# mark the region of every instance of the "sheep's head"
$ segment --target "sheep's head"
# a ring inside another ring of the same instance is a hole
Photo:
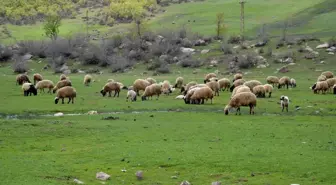
[[[281,87],[280,83],[278,86],[278,89],[282,88]]]
[[[123,85],[122,89],[127,90],[128,90],[128,87],[124,86]]]
[[[205,84],[209,81],[206,80],[204,80],[204,84]]]
[[[55,93],[56,91],[55,87],[52,92]]]
[[[310,88],[313,90],[316,88],[316,84],[318,83],[316,83]]]
[[[235,87],[233,84],[230,88],[230,92],[232,92]]]
[[[55,104],[58,104],[59,98],[57,97],[56,96],[54,102],[55,100]]]
[[[101,93],[103,97],[107,94],[106,93],[104,90],[101,90],[100,93]]]
[[[231,108],[227,105],[224,109],[224,114],[227,115],[229,114],[229,109]]]
[[[181,89],[180,93],[181,92],[182,94],[185,90],[185,86],[182,86]]]
[[[37,94],[37,90],[34,85],[30,85],[30,87],[29,91],[33,93],[35,97]]]

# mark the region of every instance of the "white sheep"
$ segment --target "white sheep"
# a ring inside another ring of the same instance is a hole
[[[127,102],[129,98],[131,101],[136,101],[137,97],[137,95],[135,91],[133,90],[128,90],[126,100]]]
[[[281,103],[280,101],[280,103],[282,108],[282,113],[286,107],[286,111],[288,112],[289,100],[290,99],[286,96],[282,95],[280,98]]]

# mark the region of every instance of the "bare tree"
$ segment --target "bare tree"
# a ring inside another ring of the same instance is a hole
[[[223,13],[220,13],[216,14],[216,36],[218,40],[220,37],[221,36],[225,33],[226,29],[226,27],[224,23],[224,15]]]

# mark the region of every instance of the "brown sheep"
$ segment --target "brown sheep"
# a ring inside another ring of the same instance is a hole
[[[255,97],[259,97],[264,98],[266,93],[266,91],[263,85],[258,85],[254,87],[253,88],[253,93],[257,96]]]
[[[184,80],[183,77],[180,77],[176,78],[176,79],[175,83],[174,88],[182,88]]]
[[[230,88],[230,92],[232,92],[235,87],[242,85],[246,82],[245,81],[244,79],[238,79],[234,81],[232,86]]]
[[[169,81],[165,80],[161,83],[160,84],[162,89],[162,93],[165,94],[170,95],[168,94],[172,93],[172,91],[171,86]]]
[[[60,77],[60,81],[68,79],[67,78],[67,76],[65,74],[61,74]]]
[[[16,76],[16,85],[23,85],[21,84],[28,82],[26,83],[31,83],[28,76],[25,74],[20,74]]]
[[[137,91],[137,95],[140,95],[139,92],[141,90],[145,91],[146,87],[150,85],[150,83],[146,80],[142,79],[138,79],[134,81],[133,85],[133,89],[136,93]]]
[[[152,100],[152,96],[157,95],[157,101],[160,95],[161,95],[162,91],[161,85],[157,84],[153,84],[148,86],[147,86],[141,98],[142,98],[142,101],[147,100],[147,97],[151,97]]]
[[[234,95],[244,92],[252,92],[249,87],[244,85],[240,85],[240,86],[235,87],[232,92],[231,99]]]
[[[66,86],[72,86],[72,85],[71,81],[67,80],[62,80],[58,82],[57,82],[53,89],[53,93],[54,93],[58,90],[56,89],[59,89]]]
[[[92,80],[92,76],[88,74],[84,76],[84,78],[83,82],[85,86],[89,86],[89,84],[90,84]]]
[[[254,107],[256,107],[257,103],[257,98],[253,93],[249,92],[244,92],[237,94],[231,98],[230,102],[228,104],[225,108],[224,111],[225,115],[228,115],[229,111],[229,109],[233,108],[237,108],[236,116],[238,113],[241,114],[240,109],[241,106],[249,106],[250,108],[250,114],[254,114]]]
[[[215,95],[219,96],[220,86],[218,82],[214,81],[209,81],[211,82],[206,83],[207,86],[212,89],[215,93],[214,95],[217,96]]]
[[[264,86],[265,90],[265,93],[269,93],[269,98],[270,98],[273,90],[273,86],[269,84],[265,84]]]
[[[317,81],[326,81],[327,79],[327,77],[323,75],[320,75],[317,79]]]
[[[197,82],[193,81],[189,82],[187,85],[183,86],[182,86],[181,90],[181,94],[182,92],[185,96],[186,94],[190,87],[191,87],[197,84]]]
[[[218,80],[219,85],[221,90],[223,91],[228,90],[229,92],[230,84],[231,86],[230,80],[226,78],[221,78],[223,79]]]
[[[333,89],[332,88],[336,83],[336,78],[334,77],[335,78],[330,78],[325,81],[328,83],[329,90]]]
[[[284,76],[279,79],[278,89],[283,88],[281,87],[286,86],[288,90],[288,86],[290,85],[290,78],[288,76]]]
[[[149,85],[157,83],[155,79],[151,78],[147,78],[146,80],[151,84]]]
[[[329,88],[328,83],[326,81],[323,81],[315,83],[312,87],[312,89],[315,94],[319,94],[320,91],[322,91],[322,94],[325,94]]]
[[[335,77],[334,76],[334,74],[330,71],[325,71],[324,73],[323,71],[321,75],[327,76],[326,77],[327,79]]]
[[[239,79],[242,79],[243,78],[243,74],[241,73],[236,73],[233,78],[233,82],[234,82]]]
[[[204,83],[205,83],[209,82],[211,78],[216,77],[218,76],[214,73],[210,73],[206,75],[205,76]]]
[[[279,81],[279,78],[275,76],[268,76],[266,79],[266,80],[268,84],[272,84],[273,86],[273,87],[277,85],[278,85]]]
[[[41,74],[36,73],[33,75],[34,85],[36,85],[36,83],[42,80],[43,80],[43,78]]]
[[[72,87],[68,86],[64,86],[66,87],[63,87],[59,89],[58,88],[57,94],[55,98],[55,104],[58,104],[59,99],[62,99],[62,104],[64,104],[64,98],[69,98],[68,104],[69,104],[71,100],[73,105],[74,104],[74,100],[76,96],[76,90]]]
[[[212,104],[212,100],[214,96],[211,88],[207,87],[203,87],[201,88],[196,90],[190,98],[192,104],[204,104],[204,100],[208,101],[206,100],[210,99],[211,100],[211,104]]]
[[[190,100],[191,97],[196,90],[200,89],[200,87],[196,87],[194,88],[190,88],[184,97],[185,104],[190,104],[191,103]]]
[[[259,81],[255,80],[251,80],[244,83],[244,85],[248,86],[250,88],[251,92],[253,92],[253,88],[258,85],[262,85],[263,84]]]
[[[119,97],[120,89],[121,91],[120,85],[116,82],[110,82],[106,83],[100,92],[101,93],[103,97],[107,94],[105,93],[109,93],[109,97],[111,97],[112,90],[113,91],[115,91],[114,96],[115,98],[116,94],[118,98]]]
[[[46,88],[49,89],[48,93],[51,93],[53,88],[54,88],[54,83],[52,81],[48,80],[44,80],[37,82],[37,84],[35,86],[36,89],[41,89],[39,90],[44,92],[45,87]]]

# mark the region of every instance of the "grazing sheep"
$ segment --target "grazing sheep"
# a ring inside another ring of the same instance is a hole
[[[146,80],[148,81],[150,85],[153,84],[157,83],[155,79],[151,78],[147,78]]]
[[[145,91],[146,87],[150,85],[150,83],[146,80],[142,79],[138,79],[134,81],[133,85],[133,89],[137,94],[138,95],[139,95],[139,91],[141,90]]]
[[[273,86],[269,84],[265,84],[264,86],[265,90],[265,93],[269,93],[269,96],[268,96],[270,99],[273,90]]]
[[[212,100],[214,96],[211,88],[207,87],[204,87],[200,88],[194,91],[193,95],[190,98],[192,104],[204,104],[204,100],[206,100],[206,102],[209,98],[211,100],[211,104],[212,104]]]
[[[335,94],[336,96],[336,83],[333,87],[333,94]]]
[[[330,71],[325,71],[324,73],[323,71],[321,75],[327,76],[326,77],[327,79],[335,77],[334,76],[334,74]]]
[[[243,78],[243,74],[239,73],[236,73],[233,78],[233,82],[234,82],[239,79],[242,79]]]
[[[286,109],[287,113],[288,112],[289,100],[290,99],[286,96],[283,96],[283,94],[280,98],[281,102],[280,102],[282,109],[282,113],[286,107]]]
[[[118,98],[119,97],[120,89],[121,89],[119,84],[116,82],[108,82],[110,83],[106,83],[100,92],[101,93],[103,97],[107,94],[105,93],[109,93],[109,97],[111,97],[112,90],[113,91],[115,91],[114,96],[115,98],[116,94]]]
[[[266,93],[266,91],[263,85],[258,85],[254,87],[253,88],[253,92],[256,96],[256,97],[260,98],[258,97],[263,98],[264,98]]]
[[[66,79],[67,80],[62,80],[56,83],[56,84],[53,89],[53,93],[54,93],[58,90],[56,89],[59,89],[66,86],[72,86],[72,85],[71,81],[70,81]]]
[[[312,87],[312,91],[313,89],[314,94],[319,94],[320,91],[322,91],[322,94],[325,94],[329,88],[328,83],[326,81],[322,81],[320,82],[316,82]]]
[[[238,79],[234,81],[232,86],[230,88],[230,92],[232,92],[235,87],[242,85],[246,82],[245,81],[244,79]]]
[[[251,80],[246,82],[242,85],[245,85],[249,87],[251,91],[252,92],[253,92],[253,88],[258,85],[262,85],[263,84],[259,81],[255,80]]]
[[[327,79],[327,77],[323,75],[320,75],[317,80],[318,81],[326,81]]]
[[[108,79],[107,82],[115,82],[115,80],[113,79]]]
[[[43,78],[41,74],[36,73],[33,75],[34,85],[36,85],[36,83],[42,80],[43,80]]]
[[[212,89],[215,93],[215,97],[216,95],[219,96],[220,86],[218,82],[216,81],[211,81],[205,84]]]
[[[189,89],[184,97],[184,100],[185,104],[190,104],[190,98],[196,90],[200,89],[200,87],[197,87]]]
[[[54,88],[54,83],[50,80],[44,80],[37,82],[37,84],[35,86],[36,89],[40,89],[40,92],[44,91],[45,88],[49,89],[48,93],[51,93],[53,88]]]
[[[218,81],[220,88],[222,91],[229,90],[231,84],[229,79],[225,78],[223,78],[219,80]]]
[[[31,97],[31,94],[34,94],[35,97],[37,94],[37,90],[34,86],[33,84],[29,83],[23,83],[22,85],[22,89],[24,93],[24,96],[28,96],[29,94]]]
[[[291,78],[290,81],[290,85],[293,89],[294,88],[298,85],[296,85],[296,80],[293,78]]]
[[[127,86],[124,86],[124,84],[120,82],[115,82],[119,84],[120,88],[120,89],[129,90]]]
[[[157,84],[154,84],[147,86],[141,98],[142,98],[142,101],[147,100],[147,97],[151,97],[152,100],[152,96],[157,95],[157,99],[156,99],[157,101],[159,97],[162,92],[162,90],[161,85]]]
[[[272,84],[273,86],[273,87],[277,85],[278,85],[279,81],[279,78],[275,76],[268,76],[266,79],[266,80],[268,84]]]
[[[331,91],[332,87],[336,84],[336,78],[330,78],[325,81],[328,83],[329,90],[330,89]]]
[[[64,86],[66,87],[63,87],[59,89],[58,88],[57,94],[55,98],[55,104],[58,104],[59,99],[62,99],[62,104],[64,104],[64,98],[69,98],[68,104],[69,104],[71,100],[73,105],[74,104],[74,100],[76,96],[76,94],[77,94],[75,89],[74,88],[69,86]]]
[[[84,81],[83,82],[85,86],[89,86],[89,84],[90,84],[92,80],[92,76],[88,74],[84,76]]]
[[[205,83],[209,82],[211,78],[216,77],[218,76],[214,73],[210,73],[206,75],[205,76],[204,83]]]
[[[209,82],[214,81],[218,82],[218,78],[217,77],[213,77],[209,79]]]
[[[65,74],[61,74],[60,77],[60,81],[68,79],[67,78],[67,76]]]
[[[257,98],[253,93],[249,92],[243,92],[238,94],[237,94],[232,97],[228,104],[224,109],[225,116],[226,115],[228,115],[230,109],[235,108],[237,109],[236,116],[238,113],[241,114],[240,109],[241,106],[249,106],[250,108],[250,114],[254,114],[254,107],[256,107],[257,103]]]
[[[290,86],[290,78],[288,76],[284,76],[279,79],[278,89],[279,89],[286,85],[287,89],[288,89],[289,84]]]
[[[176,79],[175,83],[174,88],[182,88],[184,80],[183,77],[180,77],[176,78]]]
[[[172,91],[171,86],[169,81],[165,80],[164,79],[163,83],[160,83],[162,88],[162,93],[165,94],[170,95],[168,94],[172,93]]]
[[[16,76],[16,85],[22,85],[24,83],[30,83],[29,77],[25,74],[20,74]]]
[[[240,86],[235,87],[232,92],[231,99],[234,95],[244,92],[252,92],[249,87],[244,85],[240,85]]]
[[[187,85],[181,87],[181,94],[182,92],[185,96],[190,87],[195,85],[198,83],[194,81],[189,82]]]
[[[137,100],[137,95],[135,91],[133,90],[129,90],[127,93],[126,101],[128,101],[129,98],[132,102]]]

